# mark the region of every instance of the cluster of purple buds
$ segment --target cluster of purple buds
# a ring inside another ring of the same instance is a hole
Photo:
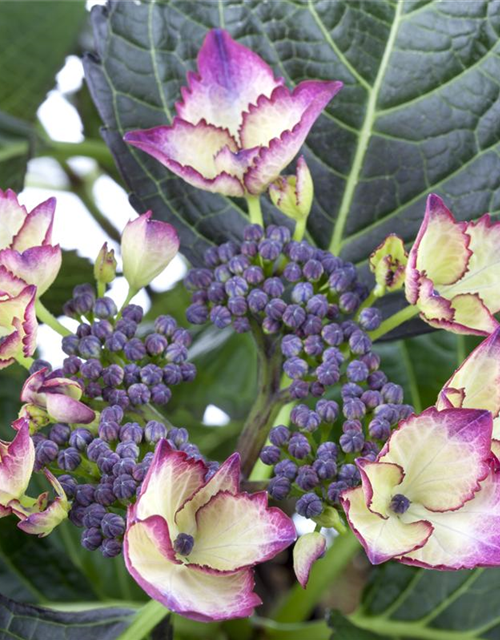
[[[64,307],[67,314],[80,320],[76,333],[63,338],[62,347],[67,356],[63,364],[64,376],[80,381],[85,398],[94,399],[100,398],[112,405],[118,405],[124,409],[141,406],[150,403],[162,406],[168,403],[172,394],[171,387],[195,379],[196,367],[187,361],[189,347],[191,343],[191,335],[186,329],[178,327],[176,320],[170,316],[163,315],[156,318],[153,331],[145,332],[142,326],[143,310],[139,305],[128,305],[119,313],[113,300],[108,297],[96,298],[93,286],[85,284],[75,287],[74,296]]]
[[[374,460],[395,425],[414,411],[411,406],[402,404],[403,395],[401,386],[389,382],[381,371],[374,381],[357,384],[347,381],[341,386],[340,401],[319,399],[313,409],[305,404],[296,405],[291,413],[291,427],[281,426],[274,427],[270,434],[270,444],[265,446],[259,456],[263,463],[273,466],[274,475],[270,481],[268,488],[270,495],[277,500],[293,497],[297,498],[296,511],[306,518],[318,518],[327,506],[338,507],[341,491],[360,484],[360,473],[354,462],[357,457]]]

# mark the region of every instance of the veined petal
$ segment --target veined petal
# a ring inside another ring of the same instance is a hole
[[[221,571],[235,571],[264,561],[272,557],[296,540],[296,532],[293,523],[280,509],[267,507],[268,497],[266,492],[261,492],[250,495],[245,493],[236,495],[223,491],[214,496],[210,501],[199,509],[196,515],[197,529],[194,539],[194,547],[189,556],[189,561],[200,566],[205,566]]]
[[[67,395],[56,393],[47,393],[45,399],[45,405],[49,416],[57,422],[83,424],[90,424],[95,418],[95,413],[91,408],[79,401]]]
[[[29,422],[25,420],[18,430],[13,441],[9,443],[0,441],[0,504],[6,508],[10,501],[21,497],[25,492],[28,486],[33,470],[35,457],[35,450],[34,445],[29,433]]]
[[[492,417],[488,411],[467,409],[448,409],[441,412],[431,407],[418,416],[412,416],[401,423],[398,429],[394,431],[379,455],[379,462],[390,462],[400,465],[406,474],[397,491],[413,502],[422,504],[431,511],[448,511],[461,508],[464,503],[472,498],[489,472],[489,460],[491,456]]]
[[[284,86],[276,89],[270,99],[260,99],[256,107],[251,109],[245,117],[240,134],[245,148],[265,144],[245,177],[245,186],[251,194],[258,194],[265,190],[269,184],[277,178],[281,172],[292,160],[300,149],[314,123],[326,105],[342,87],[341,82],[304,81],[297,86],[291,94]]]
[[[206,465],[200,460],[194,460],[188,457],[186,453],[174,450],[166,440],[160,440],[156,447],[154,457],[142,486],[141,494],[136,503],[136,518],[143,520],[152,515],[160,515],[167,521],[173,537],[175,537],[175,514],[184,503],[199,489],[205,484]]]
[[[47,507],[41,510],[37,509],[30,513],[26,514],[16,513],[23,519],[17,526],[26,533],[41,537],[45,537],[50,534],[53,530],[67,518],[70,507],[67,497],[60,483],[50,471],[44,468],[44,473],[56,492],[57,496]],[[45,494],[42,494],[42,499],[38,501],[44,503]]]
[[[3,334],[0,344],[0,360],[4,362],[16,357],[20,353],[27,357],[32,356],[36,348],[37,325],[35,308],[36,290],[35,286],[30,285],[25,287],[19,294],[12,297],[0,299],[0,335]]]
[[[425,546],[410,553],[406,553],[400,560],[404,563],[430,568],[447,570],[470,569],[483,566],[488,567],[500,565],[500,474],[491,472],[481,484],[481,489],[459,510],[440,513],[430,512],[421,505],[412,505],[403,518],[424,518],[432,523],[434,531]]]
[[[196,512],[214,496],[221,491],[225,491],[235,495],[238,492],[240,479],[240,457],[238,453],[235,453],[226,460],[211,478],[190,497],[189,497],[176,514],[175,519],[179,530],[192,536],[196,528]]]
[[[62,254],[59,245],[56,246],[46,245],[33,247],[28,249],[22,253],[12,249],[5,249],[0,252],[0,264],[7,268],[13,274],[27,283],[37,286],[37,293],[39,297],[52,285],[60,269],[62,261]]]
[[[405,524],[396,514],[385,519],[374,513],[368,509],[362,487],[359,487],[342,492],[341,501],[352,530],[363,546],[371,563],[379,564],[397,556],[406,554],[425,545],[432,532],[432,525],[424,520]]]
[[[326,538],[318,532],[310,532],[299,537],[293,549],[293,562],[295,574],[302,588],[306,588],[312,566],[314,562],[323,556],[326,548]]]
[[[203,120],[194,125],[179,118],[175,118],[171,126],[161,126],[146,130],[131,131],[124,136],[124,140],[151,155],[177,175],[194,186],[206,190],[232,196],[241,196],[244,192],[241,182],[235,177],[224,172],[219,173],[216,167],[214,159],[218,152],[226,146],[232,151],[237,152],[237,144],[227,130],[208,124]]]
[[[394,494],[397,493],[396,487],[401,484],[404,477],[403,469],[399,465],[385,462],[369,462],[361,458],[357,463],[362,479],[362,486],[367,506],[372,512],[384,518],[388,518],[388,511],[391,500]]]
[[[241,44],[233,40],[227,32],[221,29],[215,29],[208,32],[197,58],[198,74],[188,73],[188,87],[181,89],[183,101],[176,104],[176,110],[180,117],[196,125],[202,118],[215,126],[228,129],[233,136],[237,135],[243,112],[261,96],[270,96],[274,89],[284,83],[282,78],[275,78],[273,72],[260,56]]]
[[[30,375],[24,383],[21,392],[20,398],[22,402],[33,403],[37,403],[41,401],[39,394],[40,389],[48,372],[48,368],[43,368]]]
[[[229,147],[225,146],[215,156],[214,161],[217,173],[224,173],[238,178],[238,180],[243,181],[244,176],[249,167],[250,167],[260,151],[260,147],[240,150],[236,152],[231,151]]]
[[[490,311],[481,299],[478,294],[467,293],[455,295],[451,300],[452,307],[454,312],[453,325],[452,330],[457,333],[480,335],[489,335],[498,328],[499,324]]]
[[[0,297],[7,296],[17,296],[28,284],[21,278],[16,276],[4,266],[0,264]]]
[[[451,324],[454,318],[454,311],[452,307],[452,303],[448,300],[440,295],[435,289],[432,281],[424,276],[421,276],[418,280],[418,307],[421,312],[421,317],[430,324],[433,322],[439,322]]]
[[[411,304],[415,304],[417,300],[417,281],[423,272],[436,285],[449,285],[461,279],[466,272],[472,252],[469,247],[470,238],[466,233],[466,223],[457,223],[441,198],[432,193],[428,198],[423,222],[409,256],[406,278],[406,292],[408,300]]]
[[[8,188],[5,192],[0,189],[0,250],[10,246],[16,235],[21,229],[28,214],[26,208],[19,203],[16,194]]]
[[[56,203],[56,198],[50,198],[36,207],[27,216],[22,227],[14,238],[12,244],[12,248],[19,252],[23,252],[32,247],[43,245],[50,244],[52,232]]]
[[[124,539],[124,555],[127,568],[133,577],[149,596],[163,604],[171,610],[193,619],[202,621],[221,620],[252,615],[254,607],[262,602],[253,591],[254,583],[251,570],[245,570],[227,575],[214,572],[199,571],[194,567],[180,563],[175,558],[166,522],[157,516],[153,516],[147,520],[129,525]]]

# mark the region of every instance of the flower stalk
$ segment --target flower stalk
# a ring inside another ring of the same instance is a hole
[[[56,332],[63,336],[67,336],[71,335],[71,331],[62,325],[57,319],[43,304],[39,298],[36,302],[36,314],[39,320],[50,327]]]

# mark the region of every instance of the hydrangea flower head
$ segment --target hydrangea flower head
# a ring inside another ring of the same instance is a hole
[[[424,220],[410,253],[406,274],[406,296],[409,302],[418,306],[422,318],[432,326],[464,334],[489,335],[499,325],[493,314],[500,312],[500,299],[497,293],[496,284],[500,277],[500,262],[498,258],[500,247],[500,223],[491,223],[490,216],[486,214],[474,222],[457,222],[442,200],[434,193],[428,197]]]
[[[197,57],[198,73],[188,73],[188,86],[182,89],[182,100],[176,104],[177,115],[171,126],[161,126],[146,130],[133,131],[126,134],[125,140],[153,156],[177,175],[198,188],[231,196],[262,193],[298,153],[309,131],[321,112],[342,86],[342,82],[320,81],[303,81],[291,91],[285,86],[283,78],[276,78],[271,69],[259,56],[244,46],[234,41],[225,30],[215,29],[208,33]]]
[[[239,491],[240,462],[238,454],[234,454],[207,480],[208,468],[202,460],[195,460],[182,451],[177,451],[165,440],[161,440],[156,449],[154,458],[137,501],[129,510],[124,545],[125,560],[129,572],[148,594],[173,611],[197,620],[206,621],[249,616],[261,601],[254,591],[253,566],[272,558],[296,539],[295,528],[291,520],[277,508],[268,508],[266,491],[250,495]]]
[[[419,416],[412,416],[399,424],[374,462],[357,460],[363,485],[343,492],[341,499],[351,527],[364,547],[371,562],[377,564],[390,559],[421,567],[448,570],[500,565],[500,477],[496,469],[497,463],[491,452],[492,416],[487,410],[449,409],[441,411],[431,407]]]

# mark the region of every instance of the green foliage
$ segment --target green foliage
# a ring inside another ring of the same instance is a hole
[[[197,51],[208,28],[225,27],[232,35],[261,54],[291,86],[307,78],[343,80],[345,87],[326,109],[307,140],[306,157],[315,181],[316,202],[309,220],[309,232],[321,247],[328,247],[355,262],[363,261],[388,232],[400,233],[406,242],[412,240],[421,222],[427,194],[432,191],[442,194],[460,219],[474,217],[489,209],[497,213],[500,203],[499,119],[500,97],[498,90],[500,14],[498,0],[472,2],[367,1],[233,2],[196,2],[185,0],[141,3],[111,2],[108,8],[95,7],[92,13],[97,55],[86,58],[86,71],[90,89],[106,126],[104,135],[132,192],[137,210],[153,209],[156,215],[177,225],[185,254],[197,264],[202,249],[212,242],[240,235],[247,218],[238,203],[191,188],[143,152],[126,146],[121,139],[126,130],[170,123],[187,71],[193,68]],[[267,205],[267,217],[275,216]]]

